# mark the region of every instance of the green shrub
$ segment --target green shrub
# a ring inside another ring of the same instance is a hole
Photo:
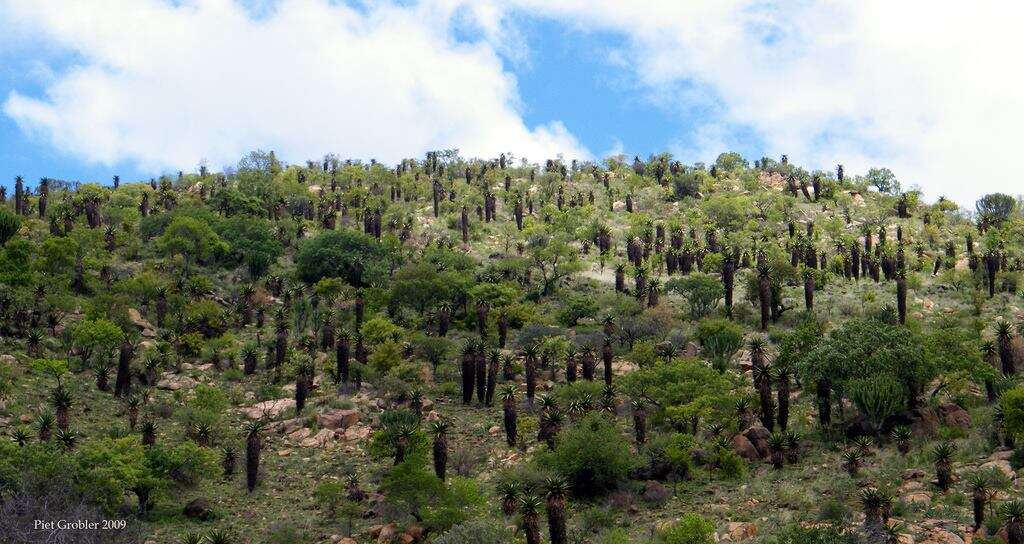
[[[688,512],[680,520],[661,530],[656,536],[655,544],[713,544],[714,540],[715,529],[711,523],[698,514]]]
[[[764,544],[854,544],[858,541],[855,535],[845,535],[838,529],[831,527],[807,527],[797,524],[792,524],[783,528],[776,534],[766,539]]]
[[[486,519],[474,519],[454,526],[434,540],[434,544],[505,544],[512,541],[512,536],[508,528],[502,524]]]
[[[634,457],[628,445],[613,422],[604,414],[590,413],[577,424],[562,431],[558,436],[556,447],[545,460],[557,472],[567,479],[577,496],[595,496],[615,488],[626,480],[627,476],[634,465]]]
[[[1024,387],[1016,387],[1004,392],[1000,398],[999,403],[1002,413],[1003,421],[1003,425],[1007,433],[1019,439],[1024,435]]]
[[[683,277],[670,279],[665,285],[665,290],[679,293],[685,297],[689,305],[691,319],[700,320],[712,312],[718,305],[725,293],[721,281],[707,274],[696,273]]]

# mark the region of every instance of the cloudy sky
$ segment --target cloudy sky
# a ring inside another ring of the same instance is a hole
[[[538,163],[549,157],[596,159],[621,152],[643,156],[668,150],[685,162],[713,161],[719,152],[737,150],[750,159],[788,154],[793,163],[827,170],[842,162],[852,174],[877,165],[892,168],[905,187],[919,185],[931,200],[942,194],[969,206],[986,191],[1021,192],[1018,135],[1024,120],[1019,54],[1024,48],[1022,3],[865,0],[658,0],[627,2],[608,0],[453,0],[387,1],[271,0],[0,0],[0,139],[0,178],[7,186],[18,173],[33,183],[40,177],[106,181],[115,173],[128,180],[195,168],[202,160],[217,170],[252,149],[273,149],[287,161],[299,162],[328,153],[390,162],[438,148],[459,148],[466,156],[492,156],[505,151]]]

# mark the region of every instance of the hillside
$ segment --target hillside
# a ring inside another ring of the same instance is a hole
[[[679,163],[667,155],[589,163],[464,158],[445,150],[392,166],[329,157],[301,165],[284,165],[272,153],[252,152],[233,168],[106,185],[47,180],[0,194],[0,453],[0,542],[274,543],[618,543],[701,544],[721,541],[778,544],[1023,542],[1024,512],[1018,469],[1024,465],[1024,391],[1016,368],[1024,366],[1021,270],[1024,214],[1012,196],[988,194],[970,212],[943,198],[931,204],[881,169],[862,175],[808,171],[787,162],[723,153],[713,165]],[[87,520],[100,526],[42,528],[36,520]]]

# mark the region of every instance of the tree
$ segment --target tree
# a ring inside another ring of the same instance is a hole
[[[721,283],[708,274],[696,273],[679,278],[674,278],[665,283],[666,291],[674,291],[685,297],[689,305],[691,319],[700,320],[712,312],[718,305],[723,296],[723,289]]]
[[[309,283],[315,283],[324,277],[339,278],[356,287],[365,287],[385,276],[389,271],[387,261],[388,253],[380,243],[370,235],[350,230],[344,229],[324,232],[311,239],[304,241],[300,246],[295,258],[297,271],[301,279]]]
[[[538,270],[541,277],[541,296],[550,295],[557,287],[560,281],[578,272],[581,268],[577,249],[570,244],[570,238],[563,233],[552,233],[540,225],[529,227],[526,233],[527,247],[531,268]]]
[[[427,309],[442,301],[450,300],[452,281],[448,274],[439,272],[433,264],[423,261],[409,262],[397,270],[391,282],[391,292],[392,300],[397,301],[400,305],[408,307],[420,314],[425,313]]]
[[[892,194],[896,194],[900,192],[900,184],[893,172],[887,168],[872,168],[866,173],[866,178],[870,186],[874,186],[880,192]]]
[[[81,351],[83,363],[88,362],[94,352],[110,352],[124,340],[124,334],[120,328],[112,322],[105,319],[83,319],[73,326],[71,333],[73,344]]]
[[[247,267],[252,278],[262,277],[267,272],[269,265],[276,261],[283,253],[284,248],[280,241],[275,237],[267,221],[261,218],[246,217],[237,216],[222,221],[218,226],[217,232],[226,241],[230,248],[230,253],[236,263],[244,263]]]
[[[992,226],[998,227],[1010,217],[1016,209],[1017,202],[1012,196],[1001,193],[992,193],[984,196],[976,202],[975,208],[979,223],[984,228]]]
[[[156,242],[157,248],[167,256],[181,255],[185,261],[185,273],[189,274],[192,261],[201,263],[215,256],[227,252],[228,246],[206,222],[192,217],[184,216],[179,216],[174,218],[170,224]]]

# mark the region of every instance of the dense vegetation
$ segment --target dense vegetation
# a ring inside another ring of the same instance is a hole
[[[14,542],[53,542],[51,534],[31,528],[34,519],[125,520],[110,531],[61,531],[63,542],[252,543],[354,542],[707,544],[721,539],[767,543],[1022,542],[1024,510],[1014,479],[1024,454],[1024,394],[1016,369],[1023,361],[1024,217],[1017,198],[988,194],[969,212],[942,198],[930,205],[883,168],[860,176],[808,171],[782,161],[722,154],[713,165],[683,165],[667,155],[589,163],[466,160],[447,150],[393,166],[328,158],[286,166],[271,153],[254,152],[220,174],[206,170],[111,186],[43,180],[33,189],[17,178],[12,196],[0,191],[0,425],[9,439],[0,441],[0,534]]]

